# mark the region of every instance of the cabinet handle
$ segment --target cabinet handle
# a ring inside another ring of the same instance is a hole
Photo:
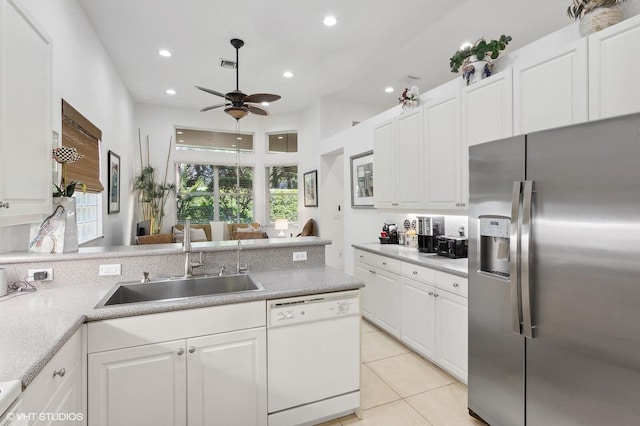
[[[388,264],[386,263],[388,262],[384,261],[381,263],[385,266]]]
[[[436,293],[434,293],[434,297],[438,297],[439,295]]]
[[[454,282],[453,285],[453,287],[457,288],[458,286],[459,288],[459,284],[456,282]]]
[[[413,271],[413,275],[417,275],[419,273],[417,271]]]
[[[197,349],[193,346],[190,346],[188,349],[189,353],[194,353],[196,350]]]
[[[390,205],[395,206],[399,206],[399,203],[393,203]]]
[[[369,271],[371,274],[375,274],[376,272],[372,270],[369,270]]]
[[[56,371],[54,371],[53,376],[55,377],[57,376],[64,377],[66,373],[66,369],[64,368],[61,369]]]
[[[177,352],[178,355],[182,355],[184,354],[184,350],[183,348],[179,348]]]
[[[4,208],[8,209],[10,206],[9,202],[4,202],[0,201],[0,208]]]
[[[363,255],[359,255],[359,258],[364,258],[364,256]]]
[[[431,290],[430,292],[429,290],[428,295],[433,296],[434,294]]]

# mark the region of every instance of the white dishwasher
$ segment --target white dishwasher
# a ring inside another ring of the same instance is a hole
[[[268,302],[267,347],[268,351],[268,426],[281,426],[314,424],[327,419],[354,412],[360,408],[360,321],[359,290],[273,300]]]

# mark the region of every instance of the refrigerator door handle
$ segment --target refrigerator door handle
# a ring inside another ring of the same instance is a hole
[[[521,272],[520,277],[522,296],[523,324],[523,333],[525,337],[533,338],[532,314],[531,309],[531,294],[530,271],[530,254],[531,232],[532,199],[533,187],[533,181],[524,181],[521,234],[520,241],[520,262]]]
[[[510,296],[512,315],[512,331],[516,334],[522,335],[521,325],[522,321],[522,309],[520,293],[520,281],[519,277],[520,261],[520,237],[519,222],[520,196],[522,188],[522,182],[516,180],[513,184],[510,232],[510,281],[511,285],[510,292]]]

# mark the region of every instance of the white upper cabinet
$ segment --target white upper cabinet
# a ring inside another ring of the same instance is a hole
[[[422,157],[423,153],[422,107],[410,110],[406,110],[399,116],[374,129],[374,203],[377,208],[421,208],[424,203],[424,186]]]
[[[52,178],[51,141],[52,137],[51,116],[51,90],[52,82],[51,59],[51,41],[13,0],[0,0],[0,62],[0,206],[0,226],[33,222],[41,219],[43,214],[51,211]]]
[[[588,88],[587,39],[584,38],[564,46],[552,52],[545,51],[543,56],[520,62],[513,67],[514,135],[585,122],[588,120]]]
[[[393,122],[388,122],[374,129],[374,163],[373,167],[374,175],[374,202],[376,207],[391,207],[395,197],[395,187],[394,168],[393,166],[395,157],[394,134],[394,126]]]
[[[594,120],[640,112],[640,86],[635,79],[635,73],[640,67],[640,57],[637,52],[640,45],[640,15],[588,36],[589,48],[589,119]]]
[[[467,147],[489,141],[513,136],[512,70],[508,69],[462,89],[461,94],[461,126],[463,145]]]
[[[424,112],[425,157],[424,162],[426,187],[426,207],[432,209],[460,209],[466,206],[466,196],[468,184],[466,178],[468,171],[466,148],[462,146],[460,130],[460,82],[456,79],[454,82],[440,87],[428,93],[426,102],[423,108]]]

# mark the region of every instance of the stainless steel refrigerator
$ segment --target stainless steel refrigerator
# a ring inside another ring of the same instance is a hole
[[[469,268],[469,410],[493,426],[640,425],[640,114],[535,133],[470,147]]]

